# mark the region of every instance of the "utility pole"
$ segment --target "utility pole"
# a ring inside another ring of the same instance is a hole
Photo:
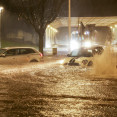
[[[68,0],[68,15],[69,19],[68,17],[68,23],[69,35],[69,50],[70,48],[71,35],[71,0]]]
[[[79,35],[80,31],[80,21],[79,23],[80,18],[78,18],[78,42],[80,39],[80,33]]]
[[[2,27],[1,29],[2,25],[1,27],[2,23],[1,20],[2,22],[1,17],[2,19],[2,13],[3,7],[0,7],[0,49],[1,47],[1,37],[2,29],[1,31]]]

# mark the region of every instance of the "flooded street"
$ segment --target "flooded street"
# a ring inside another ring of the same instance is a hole
[[[117,76],[112,74],[108,75],[96,75],[92,73],[92,68],[83,68],[79,66],[63,66],[58,64],[56,60],[52,62],[51,61],[42,63],[30,64],[24,65],[10,66],[0,66],[0,76],[1,74],[0,81],[0,117],[116,117],[117,115]]]
[[[117,117],[117,0],[0,0],[0,117]]]

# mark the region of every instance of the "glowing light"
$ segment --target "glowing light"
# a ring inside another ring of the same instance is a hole
[[[73,39],[70,43],[70,48],[71,50],[78,49],[81,47],[81,44],[78,42],[74,40]]]
[[[46,44],[46,48],[50,48],[51,47],[50,44],[51,46],[50,42],[47,41]]]
[[[58,30],[49,25],[46,27],[49,28],[55,32],[58,32]]]
[[[62,64],[64,63],[64,60],[60,60],[59,63]]]
[[[73,31],[72,34],[78,34],[78,31]]]
[[[110,26],[111,29],[114,27]]]
[[[91,45],[92,45],[90,41],[86,41],[85,43],[84,41],[84,47],[88,47],[87,48],[91,47]]]
[[[5,8],[1,7],[0,7],[0,12]]]
[[[50,28],[50,25],[49,25],[46,27]]]
[[[84,33],[85,35],[89,35],[91,33],[89,31],[85,31]]]
[[[117,28],[117,25],[114,26]]]

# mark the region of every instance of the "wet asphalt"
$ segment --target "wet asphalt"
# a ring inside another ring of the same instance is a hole
[[[112,74],[108,75],[100,75],[92,73],[92,68],[83,68],[79,66],[67,66],[59,65],[56,61],[51,62],[39,63],[22,65],[0,66],[0,117],[117,117],[117,76]]]

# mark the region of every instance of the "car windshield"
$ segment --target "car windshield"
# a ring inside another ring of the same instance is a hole
[[[79,50],[75,50],[71,52],[70,57],[92,57],[93,56],[92,51],[86,50],[81,50],[83,49]]]
[[[0,49],[0,54],[3,54],[6,50],[7,49]]]

